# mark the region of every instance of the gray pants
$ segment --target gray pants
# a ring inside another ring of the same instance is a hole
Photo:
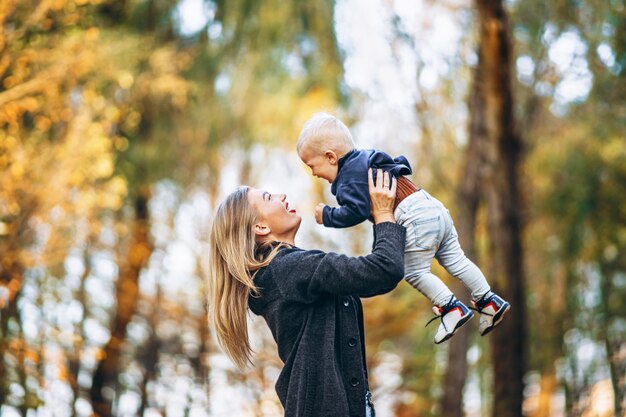
[[[424,190],[420,190],[404,199],[398,206],[394,213],[397,223],[405,227],[407,231],[405,250],[405,280],[429,299],[434,305],[443,306],[453,294],[450,290],[438,277],[431,273],[431,264],[433,257],[453,276],[459,279],[471,294],[472,298],[477,300],[491,289],[480,269],[466,257],[460,246],[457,233],[449,212],[442,203],[433,197]]]

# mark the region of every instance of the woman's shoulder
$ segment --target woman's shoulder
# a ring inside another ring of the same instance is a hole
[[[318,250],[306,250],[296,247],[288,247],[280,250],[268,265],[258,270],[254,277],[254,282],[259,294],[249,297],[249,304],[255,314],[260,314],[264,307],[277,299],[284,298],[284,294],[289,292],[288,288],[300,277],[310,274],[312,268],[309,267],[312,258],[325,253]]]
[[[290,251],[293,249],[285,248],[280,250],[270,262],[269,264],[261,268],[255,272],[253,279],[254,284],[256,288],[256,293],[250,295],[248,301],[250,307],[255,314],[261,314],[265,307],[270,303],[281,297],[281,293],[279,287],[279,280],[276,279],[277,273],[275,266],[283,262],[281,260],[286,251]]]
[[[325,254],[320,250],[308,250],[296,247],[289,247],[281,250],[272,261],[269,266],[274,268],[278,267],[282,267],[303,261],[303,260]]]
[[[278,252],[268,265],[260,269],[255,276],[255,280],[264,280],[271,279],[276,273],[293,268],[305,259],[314,254],[323,253],[323,252],[316,250],[305,250],[294,246],[292,247],[286,247],[279,250]]]
[[[282,249],[266,268],[266,274],[271,275],[275,285],[279,287],[291,286],[296,281],[300,281],[305,280],[316,271],[319,263],[329,254],[320,250],[307,250],[296,247]]]

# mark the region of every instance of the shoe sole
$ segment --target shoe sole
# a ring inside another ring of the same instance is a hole
[[[464,325],[474,316],[474,313],[470,311],[467,315],[457,322],[457,323],[453,331],[445,336],[442,340],[438,342],[433,342],[436,344],[440,344],[448,340]]]
[[[490,332],[497,326],[499,325],[510,308],[510,304],[508,302],[502,306],[494,316],[494,321],[492,325],[486,329],[485,330],[481,335],[481,336],[485,336],[486,335]]]

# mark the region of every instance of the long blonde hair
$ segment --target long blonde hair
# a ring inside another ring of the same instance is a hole
[[[209,259],[208,298],[209,322],[215,332],[220,346],[240,369],[251,363],[252,351],[249,340],[247,325],[248,296],[259,296],[259,291],[252,280],[259,269],[268,265],[281,248],[288,244],[273,245],[269,242],[256,243],[253,227],[258,217],[248,198],[249,187],[240,187],[226,198],[218,207],[211,229],[209,240]]]

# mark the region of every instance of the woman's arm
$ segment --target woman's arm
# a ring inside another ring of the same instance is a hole
[[[389,176],[380,172],[377,176],[377,184],[374,184],[370,170],[369,177],[369,184],[372,212],[375,223],[375,238],[372,253],[366,256],[352,257],[340,254],[317,251],[289,251],[275,259],[270,266],[277,279],[277,283],[284,296],[300,302],[313,302],[320,294],[327,293],[342,295],[373,295],[387,292],[394,288],[404,275],[404,261],[405,231],[404,227],[397,225],[393,216],[393,202],[395,198],[396,186],[395,179],[391,179],[391,188],[389,184]]]

